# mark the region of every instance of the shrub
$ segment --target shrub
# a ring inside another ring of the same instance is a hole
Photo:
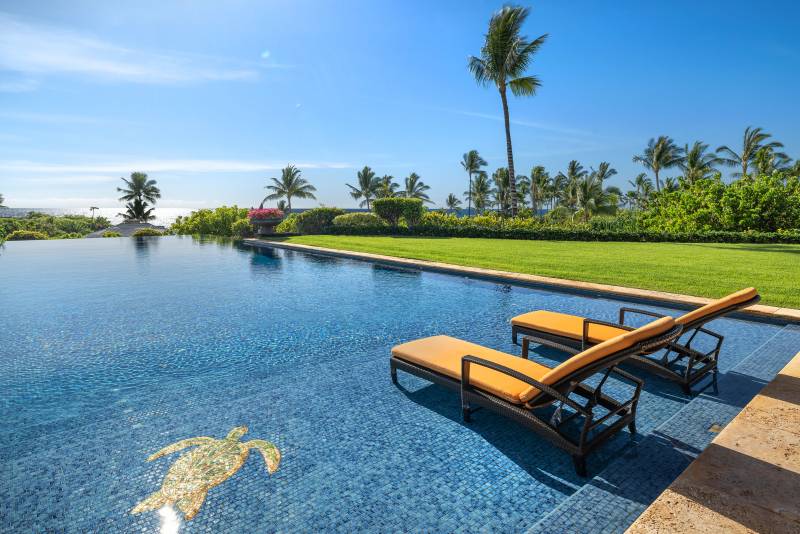
[[[297,219],[299,214],[295,213],[291,213],[286,216],[282,222],[276,226],[275,231],[278,233],[298,233],[297,223]]]
[[[139,237],[158,236],[162,236],[165,234],[160,231],[153,228],[140,228],[135,231],[130,235],[133,237]]]
[[[393,197],[377,199],[373,202],[373,211],[380,217],[393,226],[398,226],[402,218],[408,226],[413,226],[419,222],[425,212],[425,210],[422,200],[413,198]]]
[[[192,212],[188,217],[179,217],[170,228],[171,232],[178,234],[232,236],[232,224],[243,218],[247,218],[248,210],[243,208],[222,206],[215,209],[203,209]]]
[[[232,223],[230,232],[232,236],[241,237],[248,237],[253,235],[253,231],[254,229],[251,223],[249,218],[242,218]]]
[[[304,234],[317,234],[322,233],[328,230],[332,227],[332,222],[334,218],[345,213],[345,211],[338,208],[321,207],[308,210],[297,215],[296,224],[298,232]]]
[[[5,239],[9,241],[36,240],[45,240],[49,239],[47,235],[41,232],[28,230],[15,230],[7,235]]]
[[[103,239],[104,238],[110,238],[121,237],[120,233],[116,231],[107,231],[102,234]]]
[[[348,213],[334,217],[332,223],[334,227],[377,227],[384,226],[385,222],[378,216],[372,213],[363,213],[358,212],[354,213]]]
[[[54,216],[41,213],[31,212],[27,216],[20,218],[0,218],[0,237],[5,236],[16,230],[24,230],[42,233],[51,238],[59,238],[82,237],[94,231],[110,226],[108,219],[100,217],[93,219],[80,215],[74,215]]]

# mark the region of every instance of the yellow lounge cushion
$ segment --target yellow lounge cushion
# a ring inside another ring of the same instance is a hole
[[[755,298],[758,294],[755,288],[751,287],[733,293],[727,296],[709,303],[701,307],[691,311],[675,319],[676,323],[683,325],[687,324],[705,316],[718,311],[724,308],[746,302]]]
[[[538,380],[552,369],[529,360],[448,336],[440,335],[415,340],[396,346],[392,350],[392,356],[447,376],[456,380],[461,380],[462,358],[467,355],[476,356],[513,369]],[[470,384],[512,403],[521,404],[520,394],[530,389],[529,385],[517,379],[482,366],[470,365]]]
[[[627,331],[621,335],[598,344],[571,357],[548,372],[539,381],[546,385],[553,385],[576,371],[589,365],[605,357],[629,348],[642,341],[663,335],[675,326],[675,321],[670,317],[663,317],[649,323],[633,331]],[[530,387],[520,395],[520,400],[525,403],[531,400],[540,392],[536,387]]]
[[[511,319],[512,325],[548,333],[577,340],[582,340],[584,317],[542,310],[519,315]],[[594,344],[599,343],[625,333],[625,329],[590,323],[588,331],[588,340]]]

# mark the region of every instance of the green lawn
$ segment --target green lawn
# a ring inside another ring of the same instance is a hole
[[[800,245],[764,244],[715,244],[532,241],[488,239],[337,236],[319,235],[286,238],[286,242],[420,259],[576,280],[610,284],[708,297],[717,297],[748,286],[755,286],[763,296],[762,304],[800,309]]]

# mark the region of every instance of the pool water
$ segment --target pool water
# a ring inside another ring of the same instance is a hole
[[[514,353],[508,320],[521,312],[542,308],[612,320],[624,302],[280,250],[248,248],[220,241],[169,237],[146,239],[107,239],[7,243],[0,251],[0,437],[0,528],[6,531],[97,532],[526,531],[589,482],[575,475],[570,457],[535,434],[490,412],[479,411],[468,426],[461,422],[458,395],[401,373],[401,389],[390,384],[388,359],[391,346],[409,339],[443,333]],[[271,475],[255,448],[237,471],[210,489],[196,516],[189,520],[174,505],[132,515],[133,507],[160,488],[171,467],[188,449],[147,462],[148,455],[180,440],[205,436],[219,440],[241,425],[249,429],[240,442],[257,439],[273,443],[283,455],[278,470]],[[637,437],[623,433],[589,457],[590,476],[601,473],[689,403],[676,385],[641,373],[647,382],[639,404]],[[720,363],[723,376],[784,329],[782,325],[723,319],[712,326],[727,337]],[[532,357],[551,366],[564,358],[563,354],[539,348]]]

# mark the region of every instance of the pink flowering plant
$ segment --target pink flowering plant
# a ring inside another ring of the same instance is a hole
[[[283,218],[285,213],[281,210],[276,208],[262,208],[260,209],[250,209],[247,215],[249,219],[254,220],[270,219]]]

